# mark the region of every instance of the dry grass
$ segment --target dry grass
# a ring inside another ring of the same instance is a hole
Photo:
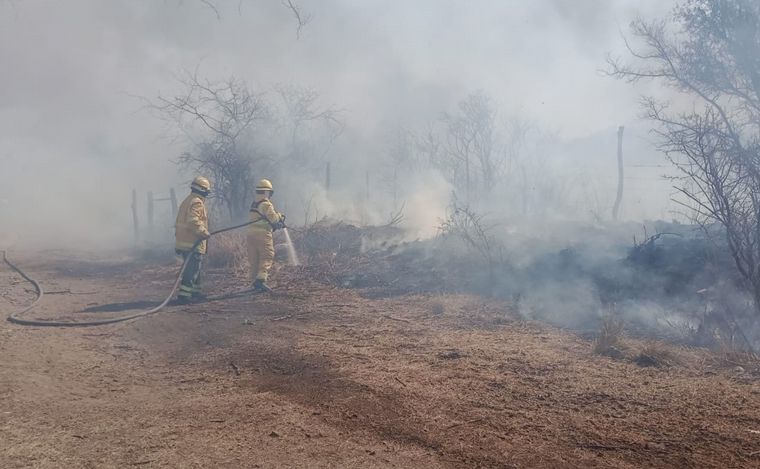
[[[247,253],[246,238],[244,233],[236,232],[230,232],[226,233],[222,233],[210,240],[207,259],[207,266],[215,268],[221,268],[226,270],[234,275],[247,278],[250,270],[247,258]]]
[[[719,368],[730,368],[736,371],[746,372],[754,374],[760,374],[760,357],[752,352],[744,351],[740,351],[733,349],[724,349],[714,355],[715,366]]]
[[[220,461],[257,461],[264,467],[302,467],[305,453],[313,467],[662,467],[757,467],[758,435],[752,432],[760,418],[760,396],[757,378],[681,368],[639,369],[632,363],[590,357],[590,343],[575,335],[536,322],[518,321],[494,328],[490,319],[507,316],[510,305],[467,295],[410,295],[379,299],[363,298],[359,292],[310,282],[290,281],[285,296],[259,295],[185,307],[175,313],[153,315],[122,327],[80,331],[38,330],[32,335],[14,326],[1,329],[0,352],[9,358],[0,369],[0,382],[13,384],[16,398],[3,400],[3,408],[13,425],[3,427],[3,467],[81,467],[93,460],[106,467],[212,467]],[[85,275],[89,270],[73,271],[58,288],[96,292],[84,300],[105,304],[116,300],[114,290],[127,299],[159,297],[168,281],[169,266],[147,271],[140,262],[130,269],[107,275]],[[45,315],[75,310],[83,300],[75,295],[60,295]],[[709,355],[709,351],[670,347],[679,357]],[[0,283],[13,297],[24,298],[23,284]],[[644,345],[624,335],[621,339],[635,356]],[[431,318],[433,300],[445,305],[445,315]],[[170,434],[171,448],[154,446]],[[297,269],[285,269],[288,280],[302,273]],[[40,271],[53,273],[56,265],[46,263]],[[142,355],[151,357],[131,366]]]
[[[656,368],[670,367],[679,364],[680,361],[674,352],[666,345],[662,343],[653,341],[650,341],[645,343],[639,354],[635,356],[633,360],[637,365],[645,367],[658,367]]]
[[[593,343],[592,350],[594,353],[607,356],[614,358],[620,358],[624,357],[622,339],[624,329],[624,321],[619,317],[613,314],[605,314],[601,319],[599,335]]]

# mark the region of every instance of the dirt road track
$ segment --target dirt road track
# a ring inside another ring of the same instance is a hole
[[[282,272],[278,297],[261,296],[174,309],[136,322],[90,329],[36,329],[0,324],[0,467],[363,467],[696,467],[760,467],[760,381],[750,373],[715,367],[708,353],[678,349],[682,364],[668,369],[647,368],[592,355],[588,342],[572,334],[513,318],[505,305],[465,296],[364,299],[356,292],[298,280],[297,272]],[[44,262],[28,257],[22,259],[48,289],[74,292],[51,295],[38,315],[52,317],[90,305],[159,297],[171,280],[172,266],[95,257],[74,263],[59,258]],[[8,272],[0,271],[0,309],[4,311],[30,298],[23,284]],[[227,284],[216,271],[208,282],[219,289]]]

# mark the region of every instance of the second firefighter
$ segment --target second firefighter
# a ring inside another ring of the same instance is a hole
[[[274,192],[272,183],[267,179],[261,179],[257,185],[255,198],[250,209],[250,219],[252,223],[249,227],[247,238],[247,244],[248,256],[254,288],[260,291],[271,291],[267,284],[269,271],[273,265],[275,253],[273,241],[273,231],[284,227],[285,216],[275,210],[271,200]]]

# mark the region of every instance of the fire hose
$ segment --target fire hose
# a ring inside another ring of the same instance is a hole
[[[28,282],[34,286],[36,298],[32,303],[19,311],[9,314],[7,320],[12,323],[25,326],[60,327],[90,327],[118,323],[154,314],[162,310],[168,305],[178,288],[191,256],[186,257],[179,271],[169,294],[160,304],[148,310],[141,311],[131,315],[114,318],[76,322],[72,322],[49,320],[23,319],[20,316],[36,307],[44,295],[44,291],[39,282],[30,276],[8,259],[6,251],[2,250],[3,262]],[[254,222],[249,222],[229,227],[210,232],[209,237],[248,226]],[[204,240],[200,239],[192,246],[191,252],[195,250]],[[220,297],[211,299],[222,299]]]

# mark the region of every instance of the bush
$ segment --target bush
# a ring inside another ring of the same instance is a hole
[[[601,322],[599,335],[593,344],[592,351],[597,354],[608,356],[614,358],[622,358],[624,354],[621,341],[624,329],[624,320],[611,313],[607,313],[601,318]]]
[[[206,262],[209,267],[226,269],[237,276],[248,277],[250,269],[247,258],[247,246],[245,233],[241,232],[226,232],[213,237],[209,242],[208,254]]]
[[[644,367],[655,367],[659,368],[672,366],[677,364],[677,359],[671,350],[661,343],[651,341],[645,344],[639,354],[634,358],[634,362],[638,365]]]

